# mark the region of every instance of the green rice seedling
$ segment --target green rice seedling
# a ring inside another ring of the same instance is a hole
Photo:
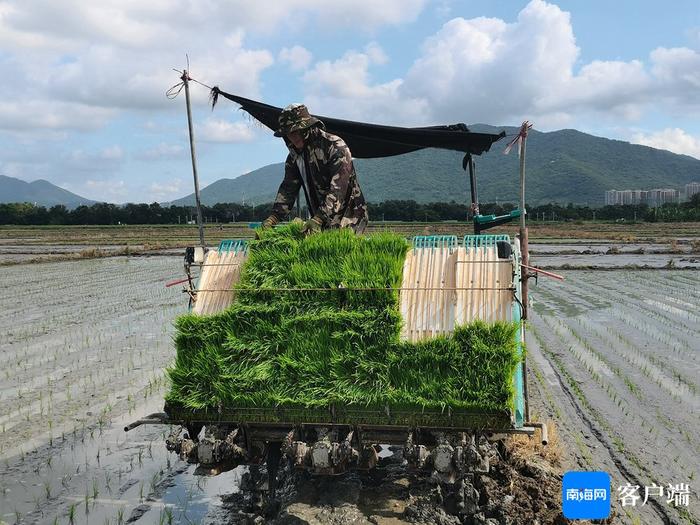
[[[405,256],[409,247],[405,239],[390,233],[361,237],[344,228],[304,237],[296,223],[261,233],[261,239],[251,243],[249,256],[236,287],[236,301],[225,311],[209,316],[185,315],[176,320],[175,344],[177,348],[175,364],[167,371],[170,385],[167,401],[194,410],[214,410],[220,407],[267,407],[288,406],[312,408],[335,406],[428,408],[443,410],[447,408],[509,411],[513,398],[513,374],[520,360],[516,340],[517,324],[476,322],[456,329],[453,334],[415,343],[402,342],[399,337],[402,323],[398,302]]]

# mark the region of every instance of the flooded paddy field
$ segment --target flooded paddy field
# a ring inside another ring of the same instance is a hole
[[[194,468],[164,450],[168,427],[144,426],[125,434],[123,425],[162,408],[162,398],[167,389],[164,368],[173,361],[172,320],[186,309],[186,297],[176,287],[166,289],[163,283],[181,277],[182,257],[119,257],[14,265],[1,268],[0,364],[0,521],[7,523],[231,523],[227,503],[240,487],[243,467],[212,478],[194,476]],[[559,431],[567,469],[604,470],[613,475],[613,486],[688,483],[693,491],[690,507],[676,509],[665,500],[625,509],[615,505],[618,523],[694,523],[700,520],[697,493],[700,470],[700,274],[696,270],[560,270],[566,281],[542,280],[531,291],[533,303],[528,338],[532,419],[553,420]],[[570,266],[580,263],[582,254],[548,248],[546,243],[533,246],[535,265],[551,254]],[[641,257],[634,253],[607,253],[610,243],[600,257]],[[661,251],[668,243],[662,242],[652,251]],[[306,515],[321,515],[311,506]]]
[[[658,498],[650,505],[625,508],[626,521],[641,523],[700,523],[700,505],[698,500],[700,465],[700,272],[655,270],[651,271],[562,271],[565,281],[542,280],[531,292],[534,310],[528,328],[529,363],[537,390],[544,400],[547,416],[555,420],[581,470],[603,470],[612,474],[614,488],[628,483],[641,487],[643,498],[645,486],[685,483],[691,488],[690,506],[677,508]]]
[[[0,369],[0,520],[9,523],[98,523],[126,521],[133,505],[145,499],[155,486],[174,469],[162,446],[162,428],[152,427],[134,437],[123,433],[123,425],[147,413],[161,409],[165,385],[163,368],[173,359],[171,339],[173,317],[184,309],[183,295],[176,290],[164,288],[163,283],[179,269],[179,258],[119,258],[13,266],[0,270],[0,282],[5,292],[0,300],[0,354],[3,360]]]

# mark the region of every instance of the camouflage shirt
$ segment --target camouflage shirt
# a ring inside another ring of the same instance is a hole
[[[290,212],[300,191],[305,191],[311,214],[321,220],[323,229],[350,227],[357,233],[361,233],[365,228],[368,220],[367,207],[357,179],[350,150],[342,138],[327,132],[319,127],[312,127],[305,140],[303,151],[299,153],[290,145],[290,152],[285,163],[285,175],[277,194],[273,208],[273,214],[280,220],[284,219]]]

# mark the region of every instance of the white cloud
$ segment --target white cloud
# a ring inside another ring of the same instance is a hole
[[[266,2],[263,9],[260,3],[247,0],[210,0],[206,2],[192,2],[188,0],[153,0],[146,3],[136,0],[103,0],[99,2],[85,2],[81,0],[33,0],[29,2],[21,0],[6,0],[0,6],[0,43],[4,49],[32,49],[63,52],[77,49],[88,43],[160,51],[178,43],[192,50],[194,42],[202,41],[204,46],[210,46],[212,40],[231,31],[231,22],[256,32],[269,32],[278,30],[302,32],[309,27],[322,30],[335,31],[339,27],[349,27],[370,30],[385,25],[397,25],[414,21],[426,5],[427,0],[342,0],[293,0]]]
[[[363,98],[370,94],[372,89],[368,84],[368,67],[370,63],[370,57],[366,54],[350,51],[336,61],[327,60],[316,63],[311,71],[307,72],[303,78],[310,90],[322,91],[333,97],[344,98]]]
[[[439,123],[459,121],[515,124],[525,119],[532,120],[541,130],[574,124],[582,118],[594,118],[601,122],[636,121],[662,104],[680,114],[700,113],[700,53],[687,48],[657,49],[651,52],[649,60],[611,61],[595,60],[579,66],[579,51],[574,34],[570,15],[557,6],[541,0],[531,0],[512,24],[496,18],[455,18],[447,22],[423,43],[421,52],[404,76],[385,82],[372,82],[370,67],[384,63],[385,55],[371,43],[363,52],[349,51],[338,59],[319,62],[304,76],[307,100],[325,110],[356,118],[408,124]]]
[[[160,202],[173,200],[179,197],[183,191],[183,180],[179,178],[175,178],[175,179],[160,183],[161,182],[155,182],[151,183],[149,190],[151,198],[148,201],[156,201]]]
[[[0,174],[11,176],[30,181],[40,179],[45,179],[59,185],[67,184],[83,190],[87,180],[102,181],[116,177],[127,161],[127,154],[122,145],[115,144],[93,149],[83,148],[68,149],[65,145],[53,144],[48,147],[41,140],[20,148],[11,148],[4,144],[0,154]],[[91,188],[94,196],[96,185]]]
[[[470,122],[499,122],[519,120],[525,115],[530,116],[559,111],[564,106],[581,102],[570,94],[575,78],[572,70],[579,54],[568,14],[558,7],[539,0],[533,0],[520,12],[516,21],[510,24],[498,19],[481,17],[469,20],[458,18],[450,20],[434,35],[426,40],[421,54],[409,70],[402,92],[428,101],[430,106],[429,119],[435,121],[454,120],[456,115]],[[561,100],[564,94],[569,100]]]
[[[245,33],[239,28],[227,26],[222,20],[212,22],[196,15],[188,20],[189,3],[182,0],[157,0],[144,5],[139,2],[110,0],[92,4],[77,0],[53,1],[37,0],[32,2],[5,1],[0,6],[0,66],[5,72],[3,103],[15,108],[19,114],[31,114],[36,105],[57,106],[49,115],[59,112],[63,118],[26,119],[25,128],[40,128],[49,126],[63,129],[94,128],[93,121],[103,126],[105,110],[111,110],[109,117],[117,115],[119,110],[176,111],[180,106],[164,97],[166,89],[179,81],[178,76],[172,69],[185,67],[185,52],[190,52],[192,77],[205,82],[219,83],[230,91],[253,97],[259,96],[260,74],[275,61],[267,49],[251,49],[245,45]],[[191,90],[194,105],[207,104],[208,91],[194,84]],[[94,117],[70,111],[70,106],[96,110]],[[0,122],[9,121],[0,112]],[[215,5],[217,10],[222,10],[222,2]]]
[[[296,45],[290,48],[285,47],[280,51],[278,59],[282,62],[287,63],[292,71],[302,71],[306,69],[310,63],[313,55],[305,48],[298,45]]]
[[[90,190],[96,190],[101,183],[115,176],[124,165],[126,156],[121,146],[115,145],[96,150],[75,149],[67,151],[52,152],[45,158],[28,158],[24,161],[25,167],[29,173],[44,173],[44,178],[51,180],[61,180],[70,184],[86,184],[89,180],[93,185]]]
[[[270,31],[281,28],[287,31],[303,32],[306,28],[311,27],[318,31],[335,31],[339,28],[348,27],[362,31],[370,31],[384,25],[398,25],[414,21],[428,2],[427,0],[337,0],[330,2],[326,0],[291,0],[267,2],[262,10],[259,3],[243,0],[213,4],[212,16],[216,13],[225,20],[236,20],[243,26],[253,26],[260,30]]]
[[[568,14],[540,0],[533,0],[519,15],[515,23],[509,24],[500,19],[480,17],[470,20],[455,18],[445,23],[439,31],[424,42],[421,53],[404,77],[381,83],[372,83],[369,73],[369,66],[383,63],[387,58],[378,46],[370,44],[362,54],[351,50],[338,60],[318,62],[304,77],[309,101],[320,102],[324,108],[330,107],[334,98],[339,100],[337,106],[359,118],[371,118],[406,124],[417,124],[461,121],[474,122],[507,122],[537,115],[561,112],[565,102],[551,93],[569,94],[573,75],[572,68],[579,54]]]
[[[14,161],[2,160],[0,163],[0,174],[10,177],[16,178],[30,182],[37,179],[45,178],[43,169],[29,170],[26,163]],[[42,166],[42,168],[46,168],[46,166]]]
[[[649,146],[655,148],[667,150],[675,153],[688,155],[700,159],[700,137],[696,137],[679,128],[667,128],[658,132],[646,134],[640,133],[633,136],[631,142]]]
[[[120,203],[124,201],[129,192],[125,180],[113,180],[108,178],[106,179],[88,179],[79,182],[71,181],[65,181],[57,185],[67,190],[89,199],[104,202]]]
[[[192,76],[206,83],[217,83],[236,93],[254,98],[259,95],[260,74],[274,62],[273,56],[267,49],[246,49],[243,28],[256,33],[275,30],[303,31],[305,27],[354,27],[372,28],[414,21],[427,0],[387,0],[380,2],[365,0],[293,0],[267,3],[263,10],[259,4],[246,1],[212,1],[194,4],[187,0],[156,0],[145,3],[135,0],[106,0],[96,3],[86,3],[81,0],[35,0],[30,2],[7,0],[0,4],[0,48],[12,58],[10,71],[5,70],[5,99],[14,94],[13,103],[23,108],[27,99],[56,99],[107,108],[150,110],[166,110],[175,107],[163,96],[166,89],[178,81],[172,69],[184,67],[184,53],[189,52]],[[294,68],[304,68],[310,60],[310,53],[300,46],[294,46],[284,55]],[[208,93],[197,86],[192,93],[195,103],[205,104]]]
[[[244,122],[231,122],[212,118],[208,118],[200,125],[196,125],[195,138],[204,142],[238,143],[251,141],[255,135],[252,125]]]
[[[101,108],[93,108],[83,104],[61,102],[45,100],[28,100],[20,102],[14,101],[6,101],[0,101],[0,129],[13,132],[23,132],[37,129],[54,130],[67,130],[88,131],[96,129],[104,125],[115,114],[112,110]]]
[[[658,87],[655,94],[678,108],[690,108],[694,111],[700,111],[700,52],[686,48],[660,48],[653,50],[651,54],[652,71],[655,77]]]
[[[339,60],[318,62],[302,77],[306,90],[306,100],[312,113],[331,115],[351,119],[362,119],[380,123],[396,121],[396,116],[401,115],[401,122],[419,122],[422,118],[421,114],[427,105],[425,101],[413,100],[400,95],[399,91],[403,82],[400,78],[377,84],[371,84],[370,67],[385,60],[385,54],[377,44],[371,44],[366,52],[348,51]]]
[[[75,60],[56,65],[31,80],[37,85],[43,85],[57,97],[66,100],[99,107],[144,110],[180,110],[179,105],[165,97],[165,91],[171,86],[180,82],[178,76],[171,67],[183,67],[184,57],[168,53],[143,56],[142,52],[130,51],[109,46],[93,46]],[[228,90],[250,97],[258,97],[260,74],[275,61],[270,52],[263,49],[247,49],[240,45],[241,39],[229,40],[229,46],[213,46],[213,50],[191,55],[192,62],[190,76],[205,83],[211,82],[209,76]],[[208,91],[193,83],[190,90],[194,105],[206,105],[208,101]]]
[[[179,144],[169,144],[162,142],[156,146],[139,152],[135,155],[138,160],[154,161],[165,160],[182,157],[185,152],[185,148]]]
[[[124,156],[123,152],[119,146],[111,146],[96,152],[91,152],[80,149],[73,150],[62,155],[63,160],[74,168],[87,169],[93,167],[97,169],[106,164],[115,164],[121,162]]]
[[[388,57],[382,48],[377,42],[371,42],[365,46],[364,50],[366,55],[371,63],[377,65],[382,65],[388,62]]]

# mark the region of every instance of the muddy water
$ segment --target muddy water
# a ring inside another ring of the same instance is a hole
[[[547,244],[548,243],[531,242],[529,246],[531,254],[604,254],[608,253],[637,254],[654,254],[678,252],[679,253],[690,253],[692,247],[689,242],[684,241],[673,244],[669,243],[620,243],[598,242],[587,242]]]
[[[103,254],[110,255],[125,255],[125,250],[130,250],[132,255],[137,254],[146,248],[141,244],[119,245],[102,244],[96,245],[67,245],[63,244],[49,245],[17,245],[0,243],[0,265],[12,265],[20,263],[61,261],[69,259],[90,258],[90,252],[97,250]],[[184,250],[180,248],[173,248],[148,251],[148,255],[160,255],[180,257]]]
[[[663,269],[668,268],[691,269],[700,269],[700,255],[682,254],[637,254],[624,252],[616,254],[599,253],[595,254],[564,254],[550,253],[532,254],[530,260],[531,264],[544,269],[597,269],[633,269],[640,268]]]
[[[176,289],[165,289],[163,283],[179,275],[181,258],[118,258],[11,267],[0,270],[0,284],[6,292],[0,300],[0,520],[10,523],[156,523],[223,523],[229,520],[221,495],[236,493],[244,468],[211,479],[194,476],[193,468],[167,454],[163,445],[167,427],[143,426],[124,434],[124,424],[159,409],[166,389],[162,371],[173,358],[172,319],[184,309],[184,296]],[[685,482],[693,486],[700,473],[697,408],[700,371],[699,332],[700,279],[695,271],[609,272],[567,271],[565,283],[541,282],[533,293],[536,314],[531,322],[540,339],[528,342],[534,356],[539,352],[544,385],[533,382],[533,391],[541,390],[554,401],[552,412],[569,434],[570,446],[583,469],[601,468],[612,473],[616,483]],[[649,507],[638,513],[642,523],[656,523],[661,515]],[[584,393],[565,396],[570,380]]]
[[[5,292],[0,299],[0,357],[0,520],[9,523],[100,523],[125,521],[134,510],[188,469],[166,453],[163,446],[165,427],[151,426],[124,433],[124,424],[161,408],[166,387],[163,371],[175,355],[171,342],[173,317],[185,310],[184,294],[174,288],[166,289],[163,283],[180,272],[181,258],[120,258],[14,266],[1,269],[0,284]],[[168,509],[163,503],[152,502],[144,516]]]
[[[616,508],[624,522],[663,523],[666,519],[681,523],[700,523],[697,479],[700,474],[700,288],[700,272],[658,270],[641,272],[617,271],[562,271],[565,281],[542,281],[530,290],[533,303],[528,340],[531,368],[538,370],[537,388],[543,390],[551,400],[551,412],[556,418],[582,468],[586,470],[604,470],[612,474],[614,489],[628,482],[641,487],[642,498],[645,486],[686,484],[693,491],[688,506],[675,506],[664,499],[632,509],[622,509],[617,501]]]

